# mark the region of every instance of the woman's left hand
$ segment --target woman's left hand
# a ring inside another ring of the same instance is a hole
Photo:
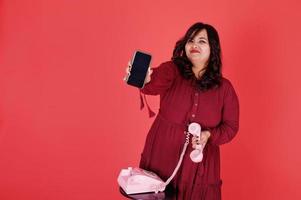
[[[195,145],[200,145],[200,144],[204,147],[208,141],[208,140],[210,136],[211,135],[209,131],[203,131],[201,132],[201,136],[200,138],[193,136],[192,139],[192,147],[194,148],[197,146]]]

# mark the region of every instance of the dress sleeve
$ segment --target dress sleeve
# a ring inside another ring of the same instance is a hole
[[[144,86],[141,90],[142,93],[149,95],[156,95],[161,94],[171,87],[172,84],[176,76],[176,67],[171,61],[169,62],[162,63],[159,67],[153,69],[153,73],[151,75],[151,81]]]
[[[216,145],[221,145],[229,142],[234,138],[238,131],[239,127],[239,105],[238,98],[234,89],[230,82],[227,82],[230,84],[227,87],[225,94],[222,112],[222,120],[220,124],[216,127],[209,130],[211,134],[209,141],[210,142]]]

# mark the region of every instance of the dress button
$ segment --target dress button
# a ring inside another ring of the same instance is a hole
[[[196,106],[199,104],[195,103],[195,107]]]
[[[195,116],[195,114],[192,114],[193,119]]]

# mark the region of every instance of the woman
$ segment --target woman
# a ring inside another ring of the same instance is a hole
[[[172,61],[166,62],[153,70],[146,79],[146,83],[141,92],[148,95],[160,95],[160,107],[159,112],[147,136],[144,148],[141,156],[140,167],[147,170],[155,172],[164,180],[168,179],[178,162],[185,140],[185,132],[189,123],[195,122],[200,124],[202,128],[201,138],[192,137],[192,144],[187,149],[180,169],[170,185],[177,191],[177,199],[194,200],[194,199],[211,200],[217,200],[221,199],[220,159],[220,153],[219,146],[231,141],[237,133],[239,125],[239,108],[238,99],[234,89],[230,81],[223,77],[221,73],[221,52],[219,39],[217,31],[210,25],[201,23],[196,23],[189,28],[184,37],[177,42],[173,53]],[[206,145],[203,151],[204,156],[202,162],[198,163],[192,162],[189,155],[197,143],[198,144]]]

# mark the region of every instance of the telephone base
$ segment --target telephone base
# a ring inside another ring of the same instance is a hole
[[[145,193],[154,192],[156,193],[161,192],[165,190],[165,184],[163,180],[158,176],[154,173],[140,168],[133,168],[129,167],[128,169],[122,169],[118,177],[118,183],[122,189],[123,189],[126,194],[132,194]]]

